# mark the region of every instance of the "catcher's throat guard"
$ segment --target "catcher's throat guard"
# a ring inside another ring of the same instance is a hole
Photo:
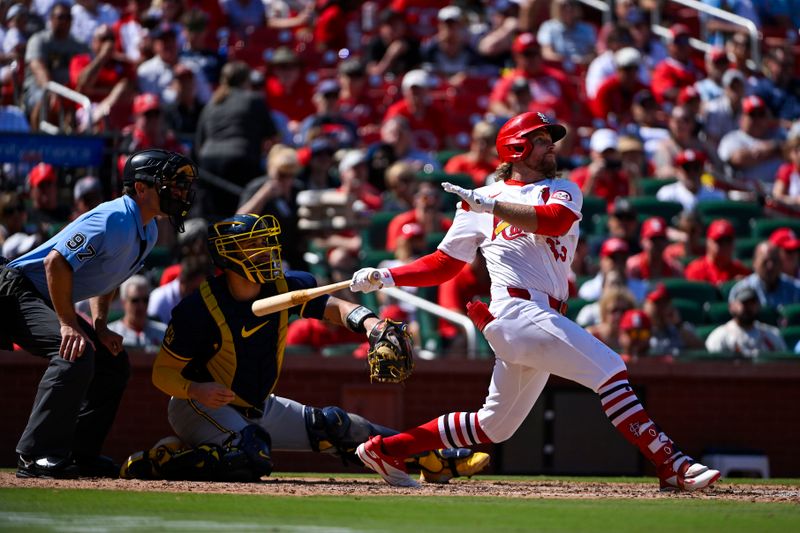
[[[408,330],[408,324],[385,319],[376,324],[369,333],[369,342],[370,348],[367,356],[370,372],[370,380],[386,383],[399,383],[409,378],[414,368],[412,338]]]

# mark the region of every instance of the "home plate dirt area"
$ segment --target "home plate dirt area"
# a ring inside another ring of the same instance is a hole
[[[594,499],[607,498],[630,499],[686,498],[759,502],[792,502],[800,505],[800,487],[791,486],[727,483],[723,480],[710,490],[693,493],[660,492],[655,483],[613,483],[551,480],[533,481],[494,480],[477,478],[453,480],[449,483],[441,485],[424,483],[418,488],[403,488],[391,487],[378,478],[361,477],[357,478],[340,475],[306,475],[269,477],[258,483],[237,483],[92,479],[66,480],[18,479],[13,471],[2,471],[0,475],[0,487],[68,489],[101,489],[131,491],[216,493],[288,496],[326,495],[331,496],[468,496],[518,498]]]

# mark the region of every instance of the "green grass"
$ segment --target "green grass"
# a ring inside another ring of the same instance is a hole
[[[287,497],[247,495],[32,489],[0,489],[0,531],[246,531],[335,532],[368,531],[416,533],[481,531],[508,532],[512,531],[650,533],[683,531],[724,532],[785,532],[800,530],[800,507],[791,504],[749,503],[679,498],[650,500],[552,500],[470,497]]]

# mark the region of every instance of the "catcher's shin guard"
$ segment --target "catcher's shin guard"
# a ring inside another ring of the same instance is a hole
[[[431,483],[446,483],[451,479],[457,477],[470,477],[484,470],[490,464],[490,456],[482,452],[474,452],[467,448],[456,448],[435,450],[416,458],[409,458],[406,463],[411,469],[420,468],[420,481]]]
[[[329,406],[322,408],[305,406],[304,413],[306,427],[311,447],[314,452],[334,453],[340,456],[346,464],[350,463],[359,464],[354,453],[357,446],[375,435],[390,436],[397,434],[397,431],[372,423],[359,415],[350,413],[337,406]]]
[[[230,445],[225,447],[220,458],[220,466],[217,477],[224,481],[256,481],[263,477],[271,474],[273,467],[270,448],[271,444],[271,439],[268,433],[262,427],[252,423],[240,431],[240,438],[236,445]]]

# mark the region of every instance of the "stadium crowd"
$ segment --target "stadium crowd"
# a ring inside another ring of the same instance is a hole
[[[32,249],[74,217],[120,193],[119,171],[128,154],[148,147],[180,151],[194,158],[201,170],[202,184],[185,234],[164,231],[146,270],[123,285],[114,326],[129,346],[157,349],[172,307],[212,270],[205,249],[206,224],[237,212],[273,214],[281,224],[284,261],[293,268],[310,269],[322,282],[346,279],[361,266],[396,266],[430,251],[450,225],[456,200],[437,185],[445,180],[472,188],[491,182],[497,163],[493,138],[506,119],[525,110],[539,112],[567,126],[570,135],[559,144],[559,168],[584,191],[582,238],[574,263],[569,314],[601,340],[630,357],[690,358],[719,354],[750,358],[800,351],[800,95],[797,1],[704,2],[758,22],[760,61],[755,62],[747,29],[669,2],[614,0],[608,23],[595,10],[576,0],[137,0],[0,0],[0,132],[39,132],[42,120],[57,123],[61,134],[104,136],[112,146],[113,160],[91,175],[82,169],[5,165],[0,196],[0,245],[9,260]],[[456,327],[380,294],[382,315],[412,321],[422,348],[433,357],[464,352],[464,338]],[[450,282],[418,294],[462,314],[469,299],[488,296],[488,278],[480,258]],[[327,354],[366,354],[351,332],[300,319],[289,326],[289,344],[310,346]],[[91,108],[79,107],[45,90],[51,80],[89,97]],[[660,33],[651,24],[653,10],[659,8]]]

